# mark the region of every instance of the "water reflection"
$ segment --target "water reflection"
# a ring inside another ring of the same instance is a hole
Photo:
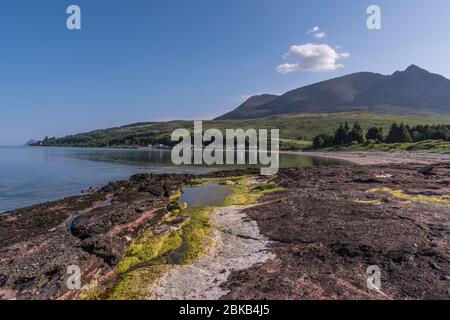
[[[154,150],[150,151],[134,150],[100,149],[65,148],[42,148],[34,147],[8,148],[0,147],[0,212],[74,195],[90,187],[102,186],[113,180],[123,180],[138,172],[167,173],[186,173],[199,174],[225,168],[248,167],[244,165],[234,166],[221,165],[217,166],[174,166],[171,160],[171,152],[166,150]],[[342,164],[342,161],[289,154],[280,154],[280,167],[297,167],[327,165]]]
[[[68,155],[74,158],[84,160],[124,164],[138,166],[147,165],[152,166],[177,167],[172,163],[170,150],[152,150],[148,151],[136,150],[116,150],[110,149],[106,150],[102,149],[88,150],[79,150],[79,149]],[[293,154],[287,154],[281,153],[279,156],[281,168],[296,167],[304,167],[330,165],[340,165],[348,162],[329,158],[323,158]],[[241,153],[233,152],[234,158],[238,162],[247,164],[236,164],[232,165],[222,164],[216,164],[212,167],[218,168],[233,167],[231,168],[259,167],[259,165],[253,165],[249,164],[249,152]],[[211,166],[205,164],[197,165],[182,165],[179,167],[198,167],[196,168],[206,167],[210,168]],[[224,153],[224,160],[231,153]]]

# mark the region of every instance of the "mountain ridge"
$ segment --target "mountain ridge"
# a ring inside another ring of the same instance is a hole
[[[400,114],[428,113],[450,115],[450,80],[438,74],[432,73],[415,65],[411,65],[403,71],[397,71],[390,75],[384,75],[372,72],[358,72],[319,82],[289,91],[279,96],[271,95],[260,95],[251,97],[240,106],[234,110],[216,118],[215,120],[244,119],[258,118],[277,115],[295,113],[316,113],[360,111]]]

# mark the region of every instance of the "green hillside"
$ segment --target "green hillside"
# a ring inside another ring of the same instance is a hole
[[[383,128],[387,131],[393,122],[415,125],[420,124],[450,124],[450,117],[427,115],[409,115],[403,116],[362,112],[347,112],[345,113],[315,114],[294,114],[255,119],[231,120],[203,121],[204,129],[215,128],[225,131],[225,129],[249,128],[260,129],[280,129],[280,138],[291,140],[311,140],[318,134],[332,134],[339,123],[347,122],[352,123],[356,121],[360,123],[364,129],[374,126]],[[110,147],[144,146],[158,144],[173,145],[170,140],[172,131],[179,128],[193,129],[193,121],[171,121],[169,122],[158,122],[140,123],[114,128],[105,129],[58,138],[52,138],[43,140],[41,145],[50,146]]]

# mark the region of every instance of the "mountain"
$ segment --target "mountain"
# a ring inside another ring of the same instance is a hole
[[[264,95],[252,97],[236,109],[216,119],[217,120],[257,118],[290,113],[333,113],[353,111],[365,111],[396,114],[407,114],[428,113],[450,115],[450,80],[440,75],[431,73],[415,65],[412,65],[403,71],[398,71],[390,75],[382,75],[377,73],[365,72],[356,73],[318,83],[290,91],[280,96]]]
[[[276,95],[266,94],[258,95],[251,97],[243,103],[240,107],[233,111],[224,115],[224,119],[234,119],[245,118],[245,115],[250,112],[257,112],[258,107],[269,103],[280,97]]]

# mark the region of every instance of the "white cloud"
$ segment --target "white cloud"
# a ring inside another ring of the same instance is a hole
[[[315,27],[311,29],[306,32],[307,34],[311,34],[315,37],[319,39],[325,38],[328,35],[324,32],[322,31],[321,30],[319,26],[315,26]]]
[[[334,70],[344,66],[338,62],[338,60],[349,57],[350,53],[339,53],[327,44],[313,44],[309,43],[302,45],[292,45],[289,50],[282,58],[287,59],[295,60],[294,62],[282,64],[276,68],[277,72],[285,74],[295,71],[313,71],[317,72]]]
[[[320,31],[320,27],[319,26],[315,26],[315,27],[307,31],[308,34],[316,33],[316,32]]]
[[[325,38],[326,36],[327,35],[323,32],[319,32],[313,35],[315,36],[315,37],[319,39]]]
[[[280,65],[276,67],[277,72],[282,73],[287,73],[292,72],[298,70],[298,64],[292,64],[287,63]]]

